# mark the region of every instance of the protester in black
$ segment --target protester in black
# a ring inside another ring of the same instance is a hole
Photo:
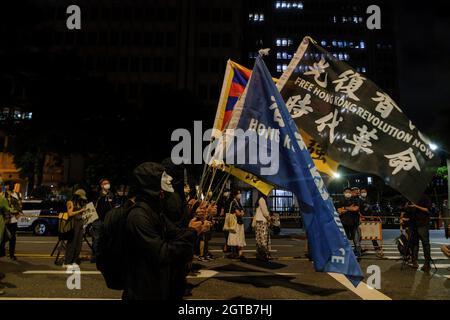
[[[113,209],[114,205],[114,195],[110,189],[111,187],[109,179],[102,179],[99,183],[101,189],[95,205],[97,213],[100,218],[92,223],[92,241],[93,239],[92,248],[92,255],[91,262],[95,263],[96,259],[96,255],[98,250],[98,244],[99,234],[103,224],[105,217],[106,213]]]
[[[138,166],[133,172],[136,188],[137,186],[136,206],[131,209],[127,218],[126,237],[128,249],[127,264],[125,280],[125,288],[122,299],[129,300],[164,300],[171,299],[175,296],[172,279],[173,265],[178,264],[186,265],[192,255],[192,244],[195,240],[197,234],[210,228],[206,222],[203,226],[200,222],[190,221],[188,230],[181,230],[163,214],[164,202],[162,186],[164,167],[158,164],[149,162]]]
[[[352,197],[352,190],[349,188],[344,188],[344,200],[339,203],[337,209],[342,223],[348,239],[353,241],[355,248],[355,254],[360,257],[361,253],[360,236],[358,231],[359,227],[360,216],[359,211],[359,201],[356,197]]]
[[[174,223],[180,230],[180,234],[184,230],[188,229],[190,215],[185,195],[184,174],[184,167],[181,165],[175,165],[169,158],[164,160],[162,164],[164,167],[167,174],[174,179],[171,182],[172,188],[167,185],[161,187],[164,189],[164,213],[172,223]],[[176,299],[185,296],[190,296],[191,292],[187,282],[187,276],[190,270],[190,263],[188,262],[185,264],[176,264],[172,266],[172,270],[171,286],[173,289],[173,295]],[[189,260],[192,261],[193,257],[193,253]]]
[[[431,250],[429,237],[431,200],[427,195],[423,195],[417,203],[407,202],[405,207],[406,211],[406,217],[409,218],[410,245],[412,249],[412,260],[409,265],[413,268],[418,268],[419,239],[421,241],[425,260],[424,264],[421,270],[428,273],[431,269]]]
[[[433,229],[437,230],[439,229],[439,225],[440,211],[438,207],[437,207],[435,203],[432,203],[432,205],[430,209],[430,216],[432,220],[431,222],[433,227]]]

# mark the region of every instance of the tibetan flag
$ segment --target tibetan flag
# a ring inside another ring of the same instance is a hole
[[[248,69],[230,60],[228,60],[223,84],[218,107],[214,124],[214,128],[221,132],[224,130],[231,117],[236,102],[243,93],[251,75],[251,70]],[[306,144],[314,162],[319,171],[332,177],[334,173],[336,173],[339,164],[335,161],[326,156],[318,142],[305,132],[299,128],[301,134]],[[275,78],[272,78],[275,83],[279,80]]]
[[[214,126],[215,129],[222,131],[231,117],[234,106],[241,95],[244,91],[252,71],[228,59],[224,79],[216,115]]]

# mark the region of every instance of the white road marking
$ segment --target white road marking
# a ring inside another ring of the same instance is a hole
[[[431,264],[431,268],[434,269],[435,265],[437,269],[445,269],[450,268],[450,264]],[[419,268],[423,267],[423,264],[421,264],[420,263]]]
[[[35,298],[31,297],[29,298],[7,297],[3,297],[5,298],[0,298],[0,300],[33,300],[37,301],[50,300],[52,301],[57,300],[61,300],[65,301],[76,300],[82,301],[86,300],[90,301],[101,300],[109,301],[107,300],[122,300],[120,299],[95,298]]]
[[[65,270],[32,270],[28,271],[24,271],[23,274],[69,274],[72,272]],[[96,275],[101,275],[101,272],[99,271],[85,271],[81,270],[79,273],[83,275],[89,275],[87,274]]]
[[[357,295],[364,300],[392,300],[392,299],[379,291],[375,289],[370,287],[365,283],[361,281],[357,287],[355,288],[351,282],[347,279],[345,275],[337,273],[327,273],[332,277],[351,291]]]

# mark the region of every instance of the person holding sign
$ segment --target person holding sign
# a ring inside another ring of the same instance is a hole
[[[72,220],[72,230],[68,239],[66,247],[65,258],[64,263],[62,267],[77,266],[82,246],[83,236],[83,224],[82,213],[86,212],[86,208],[87,200],[86,193],[83,189],[79,189],[74,192],[72,200],[67,201],[67,212],[68,220]]]

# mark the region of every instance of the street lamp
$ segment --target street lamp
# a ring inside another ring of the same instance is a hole
[[[438,148],[438,146],[436,144],[432,143],[430,143],[429,146],[432,151],[436,151]]]
[[[334,172],[333,175],[334,179],[336,180],[340,180],[343,176],[342,174],[338,172]],[[347,182],[347,187],[350,187],[350,183],[348,179],[346,177],[345,179]]]

